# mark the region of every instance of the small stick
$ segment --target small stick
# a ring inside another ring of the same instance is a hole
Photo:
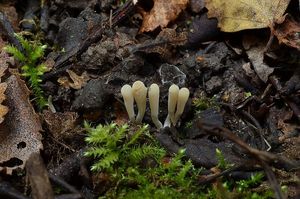
[[[72,193],[74,194],[64,194],[57,196],[55,196],[55,199],[79,199],[83,198],[80,194],[76,194]]]
[[[49,174],[49,177],[51,181],[57,185],[61,186],[61,187],[70,192],[74,194],[75,192],[75,194],[79,194],[80,196],[80,192],[74,187],[68,183],[58,176],[52,175],[54,174]]]
[[[33,199],[54,199],[54,194],[48,177],[48,173],[41,157],[39,153],[33,153],[29,158],[26,164],[26,169],[27,175],[29,179],[31,187]]]
[[[0,198],[4,198],[19,199],[30,199],[30,198],[25,196],[9,184],[10,183],[4,182],[0,182]]]

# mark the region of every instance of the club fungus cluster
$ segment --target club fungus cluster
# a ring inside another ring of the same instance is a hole
[[[153,84],[147,89],[143,82],[139,81],[133,82],[132,88],[129,84],[124,85],[121,89],[121,93],[123,97],[125,106],[129,117],[130,121],[138,123],[141,123],[145,113],[146,108],[147,94],[148,90],[148,94],[151,114],[151,118],[156,127],[159,129],[163,127],[170,126],[171,124],[175,126],[180,117],[184,111],[185,105],[189,97],[189,91],[187,88],[183,88],[179,89],[179,87],[174,84],[170,86],[168,96],[168,114],[163,126],[158,117],[159,111],[159,100],[160,90],[158,84]],[[137,106],[138,112],[137,116],[135,118],[134,105],[134,100]]]

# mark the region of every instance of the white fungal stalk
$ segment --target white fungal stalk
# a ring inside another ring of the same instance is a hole
[[[180,117],[184,111],[185,106],[188,100],[190,93],[187,88],[181,88],[180,91],[178,86],[174,84],[170,86],[168,96],[168,114],[166,119],[164,125],[160,122],[158,118],[159,110],[159,98],[160,92],[158,84],[152,84],[149,89],[148,94],[152,120],[156,127],[159,129],[163,127],[168,127],[172,124],[175,126]],[[130,120],[133,122],[141,123],[145,114],[146,106],[147,89],[144,84],[144,83],[140,81],[133,82],[132,88],[129,84],[124,85],[121,89],[121,93],[123,97],[125,106]],[[137,104],[138,112],[137,116],[135,119],[134,106],[134,100]]]
[[[159,120],[158,118],[159,108],[159,86],[156,84],[152,84],[149,89],[148,93],[149,99],[150,108],[151,112],[151,117],[153,122],[158,129],[162,128],[162,124]]]
[[[177,105],[176,112],[174,117],[174,121],[172,121],[174,126],[175,126],[179,118],[182,114],[184,110],[186,104],[188,100],[190,94],[188,89],[186,88],[181,88],[178,93]]]
[[[135,121],[134,104],[134,99],[131,86],[127,84],[125,85],[121,88],[121,93],[123,97],[124,102],[126,110],[128,114],[130,121],[134,122]]]
[[[146,107],[146,105],[147,89],[144,84],[144,83],[140,81],[135,81],[132,87],[132,90],[133,96],[137,105],[138,109],[138,114],[136,118],[136,122],[139,123],[141,123],[145,113]]]
[[[168,100],[168,115],[165,121],[164,126],[164,127],[169,126],[171,125],[171,121],[174,121],[175,111],[178,97],[179,87],[177,85],[173,84],[174,85],[171,85],[169,89]]]

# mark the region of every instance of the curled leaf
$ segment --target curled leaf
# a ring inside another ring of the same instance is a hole
[[[300,50],[300,40],[299,36],[300,30],[300,23],[294,20],[291,16],[287,15],[288,16],[285,16],[283,23],[282,23],[276,28],[275,29],[273,33],[278,39],[279,42],[282,43],[287,44],[285,45],[298,49],[296,50]]]
[[[87,73],[85,72],[83,72],[80,76],[76,74],[76,73],[71,70],[66,70],[71,80],[71,82],[68,77],[64,76],[59,78],[58,80],[58,84],[59,83],[66,88],[70,88],[70,87],[77,90],[81,89],[82,87],[86,85],[87,81],[90,79]]]

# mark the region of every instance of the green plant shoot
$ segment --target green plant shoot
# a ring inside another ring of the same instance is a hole
[[[28,81],[30,87],[34,95],[37,106],[41,110],[47,105],[47,101],[44,96],[41,87],[42,78],[43,74],[47,71],[47,67],[39,61],[43,58],[45,49],[46,49],[46,45],[43,45],[36,41],[30,41],[24,38],[18,34],[14,34],[20,42],[23,48],[24,52],[22,52],[14,46],[8,45],[4,48],[7,52],[13,55],[22,64],[21,68],[22,74]]]

